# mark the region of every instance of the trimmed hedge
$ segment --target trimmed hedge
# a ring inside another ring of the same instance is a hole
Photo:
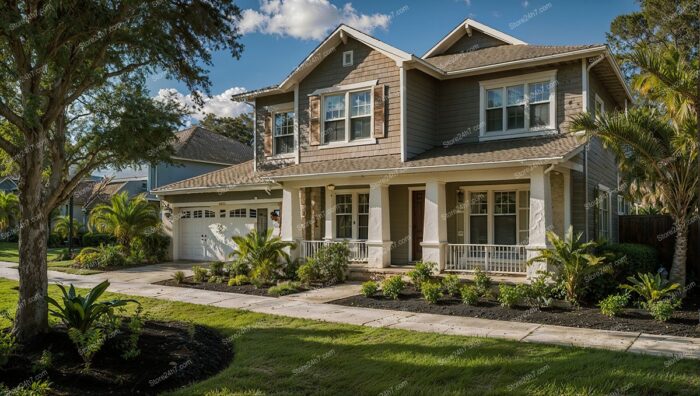
[[[592,303],[597,303],[610,295],[619,293],[619,285],[627,282],[627,277],[636,275],[638,273],[656,273],[660,265],[658,258],[658,252],[656,248],[647,245],[630,243],[623,243],[621,244],[608,244],[600,246],[595,253],[598,255],[607,255],[609,258],[599,271],[594,272],[590,277],[585,300]]]

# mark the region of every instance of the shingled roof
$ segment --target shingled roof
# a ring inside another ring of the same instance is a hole
[[[245,162],[208,173],[172,183],[155,189],[151,192],[157,194],[165,191],[204,188],[231,188],[238,185],[261,184],[266,182],[254,173],[253,162],[254,161],[250,160]]]
[[[193,126],[193,127],[180,131],[176,133],[177,141],[173,144],[174,152],[174,157],[200,161],[215,162],[225,164],[238,164],[253,159],[253,152],[252,148],[242,143],[235,140],[210,131],[200,126]]]
[[[605,47],[601,45],[557,46],[529,45],[503,45],[499,46],[484,48],[455,54],[442,55],[426,58],[425,61],[446,72],[451,72],[487,66],[491,66],[509,62],[527,60],[555,55],[561,55],[572,52],[600,47]]]

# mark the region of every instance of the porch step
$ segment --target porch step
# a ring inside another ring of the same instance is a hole
[[[348,279],[355,281],[382,280],[388,277],[396,275],[401,275],[405,280],[409,280],[408,276],[408,272],[412,270],[413,266],[392,266],[385,268],[369,268],[365,265],[359,264],[350,264]],[[521,284],[528,283],[525,274],[520,275],[516,274],[489,274],[494,284]],[[473,281],[474,275],[470,273],[463,273],[455,272],[459,279],[464,280]],[[436,275],[437,279],[452,273],[447,272]]]

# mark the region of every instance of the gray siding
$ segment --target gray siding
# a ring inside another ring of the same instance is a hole
[[[153,189],[186,179],[197,176],[227,167],[227,165],[223,165],[206,163],[189,161],[178,161],[173,164],[160,163],[154,167],[149,167],[149,188]]]
[[[282,190],[276,189],[268,192],[263,190],[237,191],[231,191],[223,193],[209,193],[191,194],[169,195],[162,200],[175,204],[208,202],[213,204],[217,202],[240,200],[267,199],[282,199]]]
[[[407,106],[407,157],[410,158],[430,149],[435,145],[435,139],[437,119],[438,87],[438,81],[432,77],[416,70],[411,70],[407,72],[407,90],[406,94]]]
[[[291,104],[293,107],[294,97],[293,92],[284,94],[261,97],[256,99],[256,130],[256,159],[258,164],[266,168],[276,168],[288,164],[293,163],[294,159],[288,159],[280,160],[265,156],[264,149],[265,115],[270,111],[269,107],[271,106],[283,104]]]
[[[498,39],[475,30],[472,30],[471,36],[466,34],[446,50],[442,54],[451,54],[474,51],[480,49],[503,45],[508,44]]]

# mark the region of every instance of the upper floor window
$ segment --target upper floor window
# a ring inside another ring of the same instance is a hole
[[[372,131],[372,99],[371,90],[363,90],[327,95],[323,97],[323,143],[342,142],[347,142],[370,138]]]
[[[595,113],[593,116],[598,117],[602,116],[605,112],[604,103],[602,99],[596,94],[595,97],[595,105],[594,109]]]
[[[294,119],[295,113],[292,111],[274,113],[274,129],[273,134],[274,138],[273,145],[275,155],[280,154],[285,154],[294,152]]]
[[[520,76],[480,82],[481,92],[481,136],[486,139],[498,136],[533,132],[537,133],[543,130],[555,129],[555,111],[556,71]]]
[[[351,66],[353,65],[353,51],[345,51],[342,56],[343,64],[344,67]]]

